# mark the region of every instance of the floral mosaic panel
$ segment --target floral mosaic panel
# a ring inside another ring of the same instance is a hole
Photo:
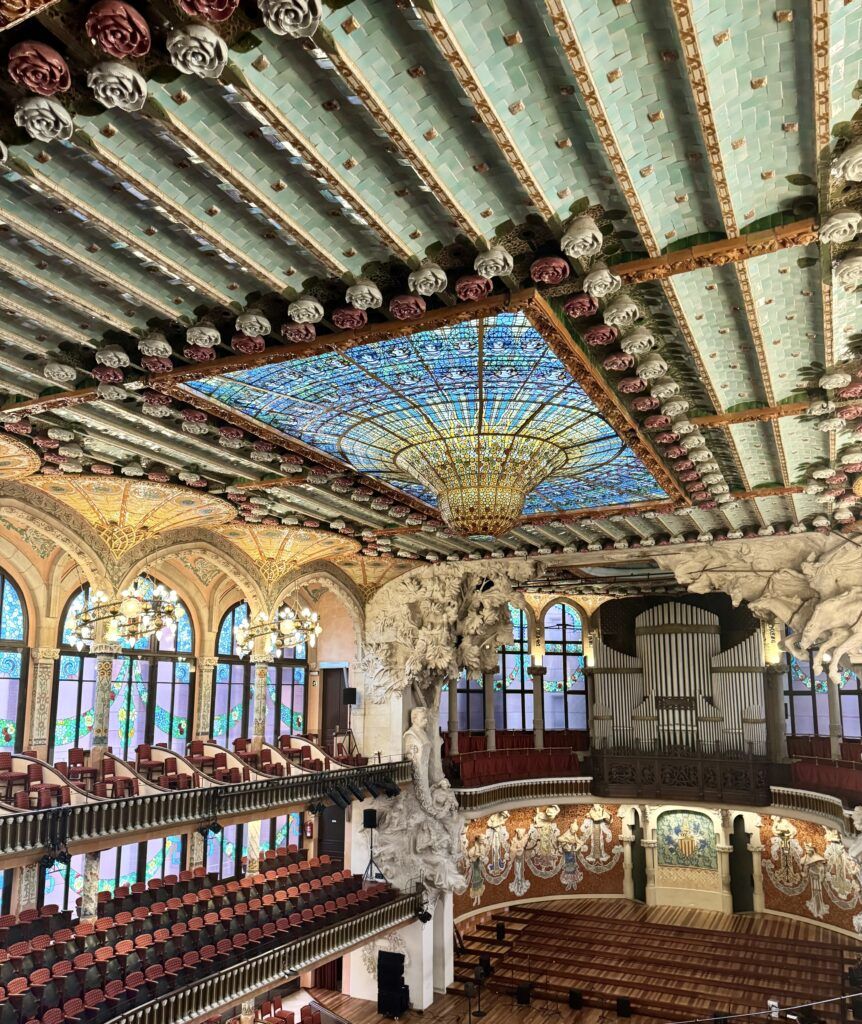
[[[666,811],[659,816],[656,829],[658,862],[660,867],[677,867],[715,870],[717,866],[717,843],[715,830],[712,820],[709,816],[695,812],[679,811]]]

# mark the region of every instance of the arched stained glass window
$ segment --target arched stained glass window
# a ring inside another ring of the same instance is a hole
[[[237,737],[250,737],[253,717],[253,687],[254,669],[248,657],[242,659],[237,655],[234,636],[235,627],[248,621],[248,606],[243,602],[232,606],[225,614],[218,629],[216,653],[218,657],[214,680],[210,735],[214,742],[231,749]],[[276,744],[280,735],[295,735],[305,733],[305,719],[307,668],[307,653],[304,644],[286,651],[286,656],[276,659],[270,668],[267,687],[264,737],[268,743]]]
[[[494,680],[495,698],[495,729],[522,731],[533,729],[533,683],[527,672],[530,661],[530,656],[527,615],[523,609],[510,604],[509,609],[512,625],[512,642],[499,647],[499,667]]]
[[[547,670],[544,681],[544,722],[546,730],[585,730],[587,726],[587,698],[584,665],[582,627],[579,614],[571,605],[561,602],[553,605],[547,610],[544,620],[544,633],[545,649],[544,664]]]
[[[186,607],[179,603],[176,629],[165,629],[133,644],[122,643],[123,650],[113,661],[108,743],[114,753],[125,759],[134,760],[136,747],[142,743],[162,743],[179,753],[184,753],[188,735],[190,710],[192,706],[191,657],[194,646],[193,628]],[[92,745],[95,698],[95,657],[71,646],[70,637],[74,617],[89,596],[86,586],[70,597],[62,621],[60,633],[61,654],[58,664],[51,732],[52,744],[49,755],[54,761],[65,760],[70,747],[89,749]]]
[[[24,684],[26,667],[27,614],[20,591],[8,576],[0,571],[0,749],[6,750],[21,749],[20,738],[24,712]]]

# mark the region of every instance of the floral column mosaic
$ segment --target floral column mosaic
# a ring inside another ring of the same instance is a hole
[[[107,751],[108,743],[110,708],[112,696],[112,675],[114,658],[121,652],[115,644],[94,644],[92,650],[96,657],[96,681],[93,726],[93,742],[91,750],[91,763],[95,765],[99,764],[102,756]]]
[[[212,705],[212,687],[214,673],[218,664],[218,658],[214,656],[202,656],[197,659],[196,672],[196,681],[198,686],[196,738],[210,739]]]
[[[100,873],[100,852],[87,852],[84,857],[83,878],[83,885],[81,891],[80,920],[84,922],[89,921],[95,921],[98,915],[98,897]]]
[[[258,657],[253,659],[254,671],[254,678],[253,691],[254,695],[252,736],[254,749],[259,749],[265,735],[267,685],[269,680],[269,673],[272,662],[269,658]]]
[[[33,693],[28,747],[35,750],[42,756],[46,756],[49,738],[51,701],[55,663],[60,653],[59,648],[39,647],[31,652],[33,667]]]

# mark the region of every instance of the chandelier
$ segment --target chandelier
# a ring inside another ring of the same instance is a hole
[[[89,593],[82,607],[75,615],[70,636],[71,642],[79,650],[94,643],[97,624],[104,623],[103,641],[107,643],[123,643],[129,646],[166,628],[172,631],[176,628],[179,599],[176,593],[142,575],[113,599],[101,591]]]
[[[274,618],[270,619],[261,611],[251,623],[243,623],[236,626],[234,632],[237,652],[241,657],[251,654],[256,640],[262,638],[265,657],[271,657],[277,651],[303,644],[313,647],[322,630],[318,614],[305,607],[298,611],[285,604],[278,609]]]

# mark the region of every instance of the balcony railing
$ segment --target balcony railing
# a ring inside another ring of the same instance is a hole
[[[411,763],[404,761],[392,762],[199,789],[169,791],[152,795],[95,801],[91,803],[11,814],[0,816],[0,854],[4,867],[11,867],[16,857],[23,863],[64,842],[72,853],[78,848],[87,848],[109,836],[119,845],[132,841],[138,834],[167,835],[174,831],[188,831],[216,820],[223,825],[283,814],[291,807],[325,799],[332,788],[350,783],[381,782],[384,778],[402,784],[411,780]]]
[[[682,755],[663,753],[608,751],[599,749],[592,751],[590,760],[594,792],[603,797],[616,796],[708,800],[740,802],[763,807],[770,803],[770,783],[780,784],[789,780],[782,771],[783,766],[752,758],[716,757],[696,754]]]
[[[248,958],[237,964],[122,1013],[122,1024],[161,1024],[165,1022],[192,1021],[263,993],[316,964],[344,953],[354,946],[383,931],[410,921],[422,909],[423,901],[422,891],[418,891],[326,928],[267,952]]]
[[[854,831],[851,812],[845,809],[841,800],[836,797],[813,791],[774,786],[771,788],[772,800],[772,807],[781,812],[800,813],[807,815],[816,815],[833,821],[833,826],[841,831],[846,828],[850,833]]]
[[[502,803],[508,806],[515,802],[526,801],[537,802],[574,800],[591,796],[592,778],[583,776],[553,778],[516,780],[498,783],[483,787],[459,788],[454,789],[461,809],[469,812],[482,810],[494,805]]]

